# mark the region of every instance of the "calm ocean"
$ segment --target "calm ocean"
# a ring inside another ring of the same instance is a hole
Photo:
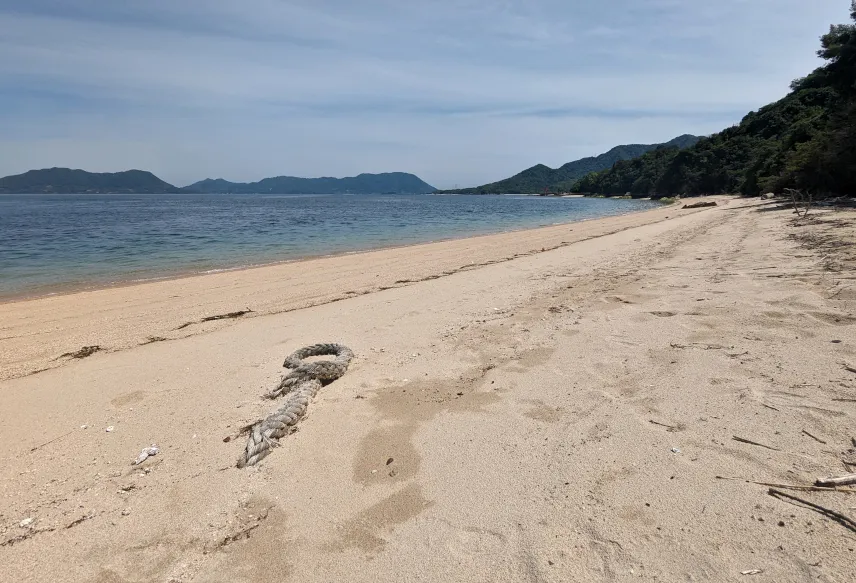
[[[0,195],[0,297],[46,294],[57,291],[263,264],[312,256],[341,253],[547,225],[639,211],[658,205],[650,201],[514,196],[346,195]]]

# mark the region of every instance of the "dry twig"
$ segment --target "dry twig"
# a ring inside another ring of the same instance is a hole
[[[775,451],[783,451],[777,448],[756,442],[743,438],[737,436],[733,436],[733,440],[743,443],[749,444],[761,447]]]
[[[41,444],[30,449],[30,452],[34,452],[46,446],[67,436],[75,432],[73,430],[50,440]]]
[[[670,432],[676,432],[680,431],[681,428],[677,426],[673,426],[655,421],[653,420],[649,420],[650,423],[656,425],[664,427]]]
[[[797,502],[834,520],[851,531],[856,532],[856,522],[844,515],[835,511],[814,503],[772,488],[770,488],[767,493],[775,498],[786,499]]]
[[[825,445],[827,444],[827,442],[815,436],[807,431],[803,429],[802,432],[803,433],[818,442]]]
[[[732,481],[737,481],[756,485],[800,491],[825,492],[845,493],[850,494],[856,494],[856,489],[828,487],[797,485],[785,484],[762,482],[731,477],[720,476],[716,476],[716,479]]]

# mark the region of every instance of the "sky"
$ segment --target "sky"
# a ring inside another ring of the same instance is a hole
[[[814,54],[830,24],[848,22],[850,0],[143,0],[0,0],[0,176],[54,166],[109,172],[134,168],[147,170],[180,187],[207,177],[249,182],[269,176],[351,176],[362,172],[411,171],[438,188],[473,186],[505,178],[539,162],[552,167],[626,143],[659,143],[685,133],[708,135],[738,122],[746,113],[787,94],[789,83],[821,64]]]

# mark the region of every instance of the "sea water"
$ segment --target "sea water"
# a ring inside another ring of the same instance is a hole
[[[651,201],[523,196],[344,195],[103,195],[55,194],[47,195],[0,195],[0,298],[44,295],[49,293],[264,264],[288,260],[507,231],[628,213],[658,206]]]

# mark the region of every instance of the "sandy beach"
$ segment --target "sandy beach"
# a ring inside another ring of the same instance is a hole
[[[856,522],[856,493],[777,489],[840,514],[838,520],[790,497],[774,497],[762,483],[809,486],[818,478],[856,471],[856,327],[853,248],[856,212],[820,210],[802,224],[776,202],[717,197],[715,208],[684,210],[677,205],[613,218],[0,304],[0,460],[0,580],[124,582],[533,581],[856,581]],[[246,440],[236,432],[280,405],[262,397],[280,381],[284,356],[316,342],[343,342],[357,354],[345,376],[320,390],[296,431],[255,468],[234,467]],[[161,451],[138,467],[130,464],[142,448],[156,442]],[[89,345],[100,349],[84,359],[67,356]],[[203,320],[249,309],[240,317]]]

